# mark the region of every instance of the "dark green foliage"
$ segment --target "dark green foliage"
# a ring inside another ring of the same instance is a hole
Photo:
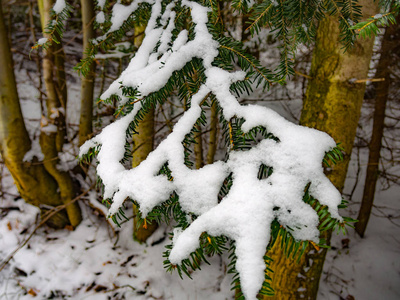
[[[294,68],[295,54],[297,47],[300,43],[308,44],[314,40],[318,21],[322,20],[326,14],[334,15],[338,18],[340,25],[340,38],[345,50],[352,46],[356,38],[356,34],[352,25],[360,21],[361,17],[361,8],[358,4],[358,0],[328,0],[324,1],[316,0],[301,1],[283,0],[269,1],[271,0],[265,0],[257,3],[251,10],[250,22],[245,30],[249,30],[252,35],[258,34],[265,27],[269,28],[281,44],[280,49],[281,54],[279,66],[275,71],[278,80],[282,81],[294,74]]]
[[[247,52],[241,42],[228,37],[220,37],[215,39],[220,43],[219,51],[219,55],[214,62],[214,65],[227,70],[234,70],[235,64],[242,70],[246,72],[246,79],[243,81],[236,82],[230,87],[238,96],[245,92],[249,95],[252,90],[252,84],[255,84],[257,88],[260,84],[264,89],[268,88],[275,80],[276,82],[275,76],[272,71],[262,66],[256,58]]]
[[[238,271],[236,269],[236,264],[237,258],[235,254],[235,245],[234,241],[230,241],[229,258],[230,262],[228,265],[228,273],[233,275],[231,286],[232,286],[231,290],[235,289],[236,291],[235,300],[246,300],[241,290],[240,280]],[[261,295],[270,296],[274,296],[274,291],[271,285],[273,279],[268,275],[274,272],[269,267],[272,259],[265,254],[264,259],[266,265],[264,281],[261,288],[259,292]]]
[[[100,51],[106,52],[111,49],[115,48],[115,44],[120,41],[125,37],[127,32],[131,31],[135,26],[138,27],[146,25],[148,20],[150,17],[151,5],[147,3],[140,3],[138,8],[123,24],[119,29],[110,33],[107,32],[111,25],[111,15],[106,14],[106,21],[101,26],[101,28],[106,35],[97,40],[93,40],[90,47],[87,49],[85,51],[86,58],[81,60],[74,69],[80,74],[84,76],[90,71],[90,67],[93,61],[96,54]]]
[[[97,155],[99,151],[99,146],[95,146],[97,147],[92,148],[86,153],[79,157],[78,156],[79,163],[84,163],[89,164]]]
[[[50,20],[45,27],[45,33],[49,36],[45,43],[39,44],[38,42],[33,46],[31,51],[36,48],[41,47],[44,49],[48,49],[53,43],[60,44],[62,40],[65,29],[64,22],[69,19],[73,8],[71,5],[66,2],[66,6],[62,11],[57,14],[51,9],[50,16]]]
[[[351,27],[351,29],[356,31],[362,38],[370,37],[373,35],[377,35],[380,31],[380,27],[386,27],[391,25],[396,24],[396,17],[400,10],[400,3],[397,1],[383,1],[387,3],[381,3],[387,13],[379,14],[372,16],[365,21],[357,24]],[[389,7],[391,7],[391,11],[389,11]]]
[[[330,167],[330,163],[329,162],[333,163],[335,165],[342,160],[343,160],[343,155],[344,149],[340,146],[340,142],[339,144],[337,144],[335,148],[334,148],[328,152],[325,153],[325,158],[324,156],[323,163],[324,163],[326,167]]]

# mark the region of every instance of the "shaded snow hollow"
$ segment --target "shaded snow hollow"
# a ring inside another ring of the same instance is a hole
[[[117,30],[137,8],[140,2],[146,2],[152,5],[152,13],[145,32],[145,37],[141,46],[127,68],[102,96],[102,100],[115,94],[121,97],[123,103],[128,99],[122,95],[120,85],[136,88],[142,98],[157,91],[164,86],[174,71],[179,70],[195,57],[202,59],[207,80],[192,98],[190,107],[176,124],[172,132],[138,167],[128,170],[120,163],[125,151],[126,130],[141,107],[141,102],[136,103],[132,112],[104,128],[102,132],[81,147],[80,155],[84,155],[91,148],[101,144],[98,158],[97,172],[105,186],[104,197],[112,199],[109,215],[115,214],[127,197],[136,200],[144,217],[156,206],[168,199],[172,192],[177,192],[183,210],[200,216],[176,237],[169,258],[172,263],[178,264],[199,246],[199,236],[205,231],[212,235],[224,235],[236,241],[237,269],[240,275],[241,286],[246,299],[255,299],[264,279],[265,264],[263,258],[270,236],[269,227],[276,217],[282,226],[294,228],[292,234],[296,239],[318,241],[318,216],[312,208],[303,202],[304,187],[311,182],[310,193],[324,205],[328,206],[332,216],[340,220],[337,208],[341,201],[341,195],[324,175],[321,162],[326,152],[335,146],[333,139],[323,132],[293,124],[268,108],[255,105],[240,105],[230,91],[230,84],[244,79],[245,72],[229,72],[211,65],[218,54],[218,44],[207,30],[207,8],[190,1],[182,1],[183,5],[189,7],[195,27],[195,38],[188,41],[188,31],[182,31],[175,40],[171,40],[175,19],[174,2],[170,3],[162,14],[161,0],[133,1],[128,7],[118,4],[113,7],[111,32]],[[249,151],[231,151],[227,162],[219,161],[198,170],[188,169],[184,164],[183,140],[193,127],[201,113],[200,103],[210,93],[214,94],[223,110],[224,119],[229,120],[234,117],[245,119],[242,130],[246,132],[257,126],[262,126],[279,138],[279,142],[270,139],[264,140]],[[232,172],[233,184],[227,196],[218,204],[218,194],[223,181]],[[257,179],[258,169],[263,164],[273,168],[273,174],[265,180]],[[166,176],[156,175],[167,161],[174,180],[170,182]],[[157,26],[157,17],[161,17],[161,26]],[[161,45],[154,51],[159,41]],[[279,210],[272,209],[279,206]]]

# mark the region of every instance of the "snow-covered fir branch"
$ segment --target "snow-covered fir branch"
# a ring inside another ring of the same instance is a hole
[[[326,152],[335,147],[333,139],[323,132],[290,123],[270,109],[256,105],[240,105],[231,91],[231,84],[245,79],[246,73],[242,71],[230,72],[213,64],[219,53],[219,43],[214,39],[207,26],[209,9],[193,1],[183,0],[179,4],[190,9],[191,18],[194,25],[194,38],[190,40],[188,31],[183,30],[173,39],[176,15],[174,8],[178,1],[171,2],[163,8],[162,0],[133,1],[128,7],[118,3],[114,5],[109,33],[117,30],[142,3],[146,2],[152,6],[151,16],[148,22],[143,42],[127,68],[102,96],[102,100],[116,94],[122,99],[120,103],[125,104],[133,100],[122,93],[121,86],[134,88],[141,100],[164,87],[175,71],[179,71],[189,62],[196,58],[201,59],[206,79],[190,100],[190,106],[174,127],[173,131],[138,167],[127,170],[121,162],[125,155],[126,132],[143,105],[141,101],[136,101],[131,112],[104,128],[102,132],[81,147],[80,157],[92,148],[99,147],[97,172],[104,185],[104,198],[112,199],[109,215],[116,214],[127,197],[138,203],[143,217],[147,216],[152,209],[167,200],[172,193],[177,193],[183,211],[198,216],[187,229],[176,229],[169,261],[177,265],[199,247],[199,237],[204,232],[214,236],[224,235],[235,241],[237,261],[236,268],[240,275],[241,288],[246,299],[255,299],[264,281],[265,262],[263,258],[270,239],[271,222],[276,218],[283,227],[292,229],[291,233],[295,239],[319,242],[318,216],[314,209],[303,201],[305,187],[311,183],[309,190],[310,194],[328,207],[331,216],[339,220],[338,206],[341,202],[341,195],[326,177],[321,164]],[[241,128],[245,133],[260,125],[278,139],[264,139],[249,151],[231,150],[226,161],[217,161],[198,170],[189,169],[184,163],[184,148],[182,143],[202,113],[201,102],[211,94],[215,95],[226,121],[236,118],[245,120]],[[233,182],[228,194],[219,203],[218,195],[224,180],[231,174]],[[268,178],[260,180],[257,175],[262,164],[274,169]],[[159,174],[160,170],[167,162],[173,179]],[[97,40],[106,39],[108,34]]]

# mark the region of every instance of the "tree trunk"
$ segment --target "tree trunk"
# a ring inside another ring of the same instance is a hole
[[[67,100],[66,97],[66,87],[64,67],[63,63],[65,59],[60,57],[64,55],[64,53],[61,46],[54,43],[46,50],[44,50],[43,67],[43,73],[47,98],[46,102],[47,114],[47,120],[45,121],[57,126],[57,134],[55,134],[57,151],[62,153],[62,148],[66,139],[66,125],[65,121],[66,105]],[[41,14],[42,28],[51,21],[50,12],[53,6],[54,2],[50,0],[39,0],[39,7],[44,7],[40,11]],[[43,35],[48,38],[52,38],[50,36],[43,31]],[[64,78],[60,77],[58,76],[64,76]]]
[[[90,137],[92,133],[93,103],[94,91],[95,69],[95,64],[96,63],[92,62],[90,69],[86,77],[82,76],[81,79],[81,107],[79,129],[79,145],[81,145]],[[95,37],[95,33],[93,24],[94,18],[94,4],[93,0],[81,0],[82,19],[83,35],[83,58],[84,60],[87,56],[85,52],[90,46],[90,40]]]
[[[207,164],[212,164],[214,161],[214,159],[217,147],[217,143],[218,123],[218,110],[216,100],[213,100],[211,106],[211,113],[210,132],[208,145],[207,160]]]
[[[351,79],[366,79],[372,54],[373,39],[362,40],[358,39],[353,48],[344,53],[339,42],[339,25],[337,19],[333,16],[328,16],[325,20],[321,21],[317,32],[316,45],[313,56],[310,75],[313,78],[309,80],[303,104],[303,109],[300,122],[303,125],[327,132],[345,149],[345,160],[326,172],[328,177],[339,190],[343,189],[359,118],[365,89],[365,83],[351,83]],[[316,299],[321,275],[326,253],[326,249],[315,250],[311,245],[297,265],[292,259],[287,259],[277,243],[269,254],[274,261],[270,267],[274,270],[272,287],[276,290],[273,299]],[[359,2],[363,7],[364,17],[369,17],[377,12],[377,4],[370,0],[364,0]],[[329,244],[331,232],[324,232],[321,237],[326,239]]]
[[[47,206],[53,207],[63,204],[57,191],[57,183],[46,171],[43,165],[34,161],[35,163],[23,162],[24,155],[31,149],[31,141],[25,126],[20,106],[13,69],[13,61],[8,41],[7,32],[5,27],[1,0],[0,1],[0,64],[2,67],[0,74],[0,151],[6,166],[12,175],[21,197],[27,202],[40,208],[43,214],[47,211]],[[64,228],[68,223],[68,218],[66,213],[63,211],[54,215],[46,224],[58,228]]]
[[[135,167],[139,165],[142,161],[146,159],[149,153],[153,150],[154,138],[154,107],[148,111],[143,119],[139,124],[136,130],[139,134],[133,135],[133,145],[134,149],[132,161],[132,166]],[[133,238],[137,241],[141,243],[145,242],[150,235],[158,228],[157,222],[147,223],[147,222],[139,226],[138,225],[139,218],[138,217],[138,211],[137,207],[134,207],[134,218],[133,225],[134,227]]]
[[[202,128],[200,124],[195,124],[195,127],[196,131],[194,134],[194,138],[195,142],[194,146],[195,164],[196,169],[199,169],[204,166],[203,155],[203,151],[202,132]]]
[[[61,152],[66,138],[66,123],[65,119],[66,105],[66,88],[65,75],[63,63],[63,52],[60,46],[51,45],[48,49],[44,50],[43,69],[43,73],[47,97],[46,101],[47,117],[42,118],[40,141],[41,148],[44,155],[44,166],[47,171],[57,182],[60,193],[61,201],[65,204],[71,201],[74,197],[76,193],[72,179],[68,172],[60,169],[58,165],[60,161],[57,153]],[[78,202],[76,202],[66,208],[68,216],[72,226],[75,227],[81,222],[81,214]],[[50,20],[50,11],[53,5],[52,0],[43,0],[42,20],[46,25]],[[45,37],[50,38],[46,33]]]
[[[384,78],[384,81],[379,82],[375,82],[376,90],[375,109],[373,119],[373,126],[371,140],[369,146],[369,157],[363,195],[361,206],[358,217],[359,222],[355,224],[355,228],[358,234],[362,237],[364,236],[365,232],[372,208],[377,180],[379,175],[379,167],[380,153],[384,128],[385,113],[390,84],[390,66],[394,63],[396,63],[394,57],[394,51],[399,52],[398,45],[398,39],[400,36],[400,25],[399,27],[400,18],[398,15],[397,20],[397,24],[388,27],[384,35],[381,48],[381,56],[377,67],[377,71],[375,77],[380,78]]]
[[[133,149],[132,167],[138,166],[142,161],[146,159],[148,155],[154,148],[154,137],[155,133],[154,128],[155,108],[153,107],[147,111],[142,121],[140,121],[136,130],[138,134],[133,136],[133,143],[134,151]],[[143,244],[154,232],[158,228],[158,224],[155,222],[149,223],[147,222],[140,225],[138,224],[139,218],[138,214],[139,214],[138,208],[134,206],[133,235],[133,239]],[[134,42],[135,46],[139,48],[143,40],[145,27],[135,27],[135,35]]]

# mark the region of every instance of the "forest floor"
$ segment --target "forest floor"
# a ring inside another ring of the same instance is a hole
[[[84,220],[73,232],[66,229],[56,231],[42,226],[30,237],[39,222],[38,209],[25,203],[19,196],[10,175],[4,166],[0,165],[1,186],[0,213],[0,262],[4,261],[13,251],[26,242],[12,257],[9,263],[0,273],[0,299],[132,299],[213,300],[233,299],[230,282],[232,277],[227,272],[228,256],[215,256],[209,260],[212,265],[202,265],[202,269],[192,273],[193,281],[186,277],[182,281],[177,273],[166,273],[163,267],[163,253],[168,242],[168,226],[161,226],[144,246],[132,241],[132,219],[127,208],[129,221],[123,222],[122,227],[118,228],[104,218],[105,207],[98,201],[99,195],[94,189],[80,201]],[[331,248],[328,253],[320,283],[319,300],[348,299],[373,300],[380,299],[391,300],[400,299],[400,240],[399,236],[400,220],[400,187],[393,186],[385,190],[380,186],[376,194],[375,204],[365,238],[360,239],[351,228],[347,235],[334,235]],[[39,132],[40,109],[36,91],[29,78],[22,72],[19,76],[19,92],[23,111],[31,137],[37,136]],[[358,180],[362,183],[368,153],[361,148],[359,159],[355,155],[351,163],[346,189],[348,194],[353,189],[356,171],[361,167]],[[68,123],[78,125],[79,97],[79,87],[73,85],[69,91]],[[345,215],[356,217],[363,186],[358,184]],[[77,148],[70,144],[64,161],[76,165]],[[274,102],[274,106],[281,113],[287,115],[286,106]],[[90,183],[81,181],[82,185],[89,187]],[[294,100],[293,107],[301,107]]]

